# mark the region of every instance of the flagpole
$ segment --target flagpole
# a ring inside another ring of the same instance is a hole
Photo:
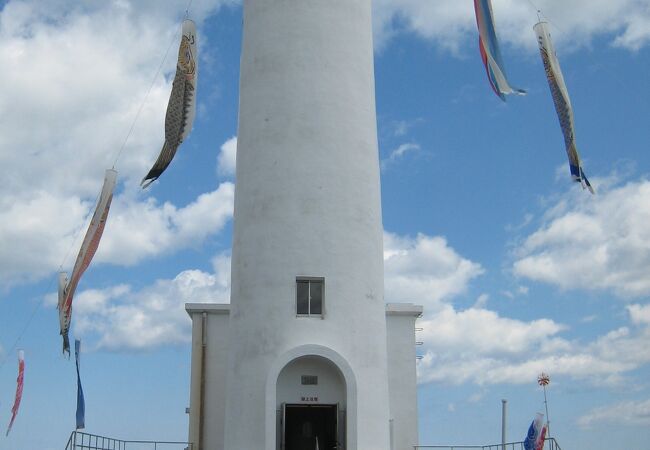
[[[538,378],[538,384],[543,387],[544,397],[545,410],[546,414],[547,428],[547,435],[550,439],[550,420],[548,410],[547,396],[546,391],[546,387],[550,382],[550,376],[547,374],[542,372]]]
[[[550,420],[548,412],[548,408],[546,390],[546,385],[543,386],[543,387],[545,402],[544,400],[546,413],[547,421],[547,432],[549,438],[550,436]]]

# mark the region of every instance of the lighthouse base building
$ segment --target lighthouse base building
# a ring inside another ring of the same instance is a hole
[[[238,423],[236,433],[253,433],[252,426],[263,427],[265,444],[259,448],[267,450],[314,450],[318,439],[318,449],[373,450],[358,445],[358,429],[367,429],[356,405],[358,385],[368,382],[355,376],[352,363],[334,349],[308,340],[276,357],[276,363],[268,373],[259,375],[265,380],[263,394],[259,401],[259,412],[267,419],[265,424]],[[230,308],[228,304],[191,304],[186,304],[186,309],[192,320],[192,341],[189,438],[195,449],[225,450],[225,421],[228,389],[227,366],[229,355],[228,335]],[[386,449],[395,450],[412,450],[418,443],[418,429],[416,379],[415,322],[422,312],[422,307],[411,304],[386,304],[388,388],[388,405],[376,404],[377,409],[388,407],[389,417],[382,430],[375,430],[378,434],[387,430],[389,438]],[[237,392],[242,397],[250,396],[256,387],[251,386],[251,391]]]
[[[186,305],[193,322],[190,413],[190,440],[195,450],[411,450],[417,441],[415,322],[422,308],[408,304],[386,304],[384,297],[383,241],[375,95],[371,0],[244,0],[231,274],[231,296],[229,305]]]

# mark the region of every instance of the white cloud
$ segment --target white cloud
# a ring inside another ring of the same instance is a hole
[[[594,409],[587,414],[578,419],[578,425],[584,428],[588,428],[600,423],[605,423],[617,425],[630,426],[638,425],[645,426],[650,426],[650,399],[645,400],[629,401]]]
[[[621,385],[625,380],[626,374],[650,362],[650,354],[646,350],[650,344],[650,327],[646,326],[635,330],[624,327],[611,331],[591,342],[570,341],[560,336],[566,327],[548,319],[539,319],[528,322],[501,317],[496,312],[474,307],[459,312],[449,305],[433,315],[419,322],[419,326],[425,329],[420,337],[424,343],[424,357],[417,368],[420,382],[440,382],[450,384],[474,383],[480,385],[506,383],[529,384],[542,370],[556,376],[564,376],[587,381],[593,385]]]
[[[532,221],[534,217],[531,213],[526,213],[520,223],[515,225],[509,224],[506,225],[505,230],[509,232],[514,232],[519,231],[527,227]],[[561,167],[561,176],[556,172],[556,179],[562,179],[562,180],[566,179],[566,166],[563,164]]]
[[[402,120],[396,121],[391,123],[391,128],[393,128],[393,135],[396,137],[402,137],[407,135],[411,129],[424,122],[424,119],[420,118],[408,120]]]
[[[66,2],[59,0],[8,1],[0,11],[0,66],[16,68],[0,72],[0,85],[12,88],[0,90],[0,162],[4,174],[0,181],[0,284],[9,284],[38,278],[56,269],[70,249],[74,259],[73,237],[85,232],[85,221],[99,191],[105,168],[111,167],[141,105],[142,111],[117,165],[119,185],[97,260],[131,265],[142,259],[200,242],[210,233],[218,232],[232,213],[232,185],[226,182],[216,190],[202,195],[183,208],[166,203],[160,205],[152,198],[142,198],[137,184],[156,158],[164,137],[164,114],[169,94],[175,53],[172,48],[160,75],[151,83],[167,47],[177,33],[185,5],[173,0],[153,1]],[[207,0],[193,4],[192,16],[199,23],[223,5],[237,3],[229,0]],[[146,101],[142,103],[149,87],[151,91]]]
[[[513,265],[514,273],[518,276],[555,285],[563,289],[609,290],[621,296],[637,296],[650,294],[650,280],[647,276],[650,271],[650,229],[647,225],[650,221],[650,181],[642,180],[635,182],[630,182],[622,186],[603,187],[596,196],[588,196],[576,189],[567,198],[550,207],[540,228],[526,238],[515,251],[516,259]]]
[[[644,305],[633,304],[627,307],[629,313],[634,324],[641,324],[650,325],[650,304]]]
[[[419,151],[421,148],[419,144],[410,142],[412,143],[405,143],[400,145],[390,153],[390,155],[385,159],[381,161],[381,168],[386,169],[389,164],[404,156],[406,153],[411,152]]]
[[[0,283],[12,283],[25,278],[32,278],[55,269],[69,249],[73,238],[91,206],[89,202],[83,202],[77,198],[59,198],[46,191],[37,191],[32,198],[15,201],[4,198],[0,203],[0,242],[4,242],[0,247]]]
[[[405,136],[410,128],[410,124],[406,121],[400,121],[395,124],[395,128],[394,135],[398,137]]]
[[[0,66],[5,67],[20,67],[20,70],[4,71],[0,76],[0,84],[13,88],[0,90],[0,113],[4,119],[0,124],[0,159],[12,176],[1,178],[0,185],[3,193],[23,193],[41,189],[67,194],[96,195],[95,180],[101,178],[104,169],[111,166],[149,87],[166,45],[174,34],[175,28],[171,20],[156,20],[131,14],[116,2],[105,2],[103,7],[87,12],[70,6],[59,9],[47,6],[47,2],[11,2],[0,12]],[[170,85],[161,75],[155,82],[118,167],[120,177],[139,181],[155,158],[163,139],[162,123]],[[169,57],[165,69],[168,74],[175,61]]]
[[[221,146],[221,150],[218,156],[217,167],[218,174],[224,176],[234,176],[236,171],[237,136],[234,136],[228,140]]]
[[[425,343],[421,348],[423,358],[418,365],[419,382],[433,382],[453,384],[470,383],[481,385],[508,383],[522,384],[534,382],[539,372],[546,371],[553,375],[583,380],[595,385],[621,385],[630,372],[650,362],[650,354],[646,350],[650,345],[650,327],[648,323],[649,306],[633,305],[628,307],[630,321],[638,326],[634,328],[622,327],[605,334],[590,342],[566,339],[562,335],[567,326],[544,317],[526,321],[509,318],[487,308],[488,294],[481,294],[473,306],[463,310],[456,309],[452,303],[455,298],[467,291],[469,284],[485,271],[479,264],[462,257],[441,237],[432,237],[421,234],[415,238],[405,237],[386,232],[384,236],[385,282],[385,299],[391,302],[407,301],[424,305],[424,316],[417,325],[424,329],[417,338]],[[522,285],[515,288],[516,295],[527,295],[528,288]]]
[[[626,48],[633,50],[638,50],[650,41],[650,11],[646,11],[646,15],[631,16],[629,19],[627,28],[624,33],[620,35],[615,39],[614,46]]]
[[[525,322],[501,317],[495,312],[475,307],[462,311],[456,311],[452,306],[448,305],[434,315],[418,322],[419,326],[425,329],[420,336],[424,343],[425,354],[418,367],[418,374],[421,382],[443,382],[453,384],[469,382],[480,384],[488,384],[504,382],[524,382],[532,380],[537,372],[545,367],[541,361],[536,366],[513,372],[517,361],[527,361],[532,351],[541,351],[545,343],[554,339],[564,327],[548,319]]]
[[[228,303],[230,292],[230,257],[224,253],[214,258],[213,263],[214,273],[208,273],[198,270],[186,270],[180,273],[172,280],[158,280],[152,285],[134,293],[129,286],[122,285],[102,290],[87,290],[79,293],[76,298],[73,315],[73,325],[75,334],[89,339],[94,347],[111,350],[144,350],[165,345],[189,342],[191,335],[191,323],[184,309],[185,303]]]
[[[185,4],[174,0],[154,0],[93,2],[30,0],[8,2],[0,12],[0,66],[20,68],[0,73],[0,84],[12,88],[0,90],[0,160],[10,176],[0,178],[2,193],[41,189],[94,195],[94,181],[113,162],[150,86],[151,91],[119,163],[120,177],[138,183],[155,159],[164,138],[163,122],[175,60],[173,47],[169,52],[161,74],[151,83],[169,43],[177,35]],[[231,0],[207,0],[193,4],[191,17],[199,22],[225,5],[239,3]]]
[[[527,296],[530,289],[526,286],[517,286],[515,290],[505,290],[501,291],[501,294],[506,297],[510,299],[514,299],[517,297],[523,296]]]
[[[473,308],[480,309],[485,309],[486,306],[489,299],[489,294],[484,293],[480,295],[479,295],[473,307]]]
[[[152,285],[134,293],[129,285],[120,285],[101,290],[87,290],[77,293],[73,315],[73,326],[76,334],[89,336],[96,341],[96,346],[113,350],[130,349],[143,349],[188,341],[190,325],[183,307],[186,302],[209,302],[228,303],[230,295],[230,257],[224,254],[213,258],[213,274],[197,270],[185,270],[172,280],[158,280]],[[400,292],[431,307],[464,291],[468,282],[483,271],[479,265],[462,258],[451,249],[442,238],[433,238],[421,235],[413,239],[386,233],[385,238],[386,243],[387,289],[387,299],[391,299],[390,292]],[[146,231],[145,237],[126,242],[114,237],[124,248],[108,248],[103,259],[118,258],[123,261],[130,256],[123,254],[130,245],[140,248],[137,253],[146,252],[147,236],[167,235],[173,205],[153,208],[152,217],[146,221],[158,225],[160,232]],[[134,227],[126,223],[112,226],[118,234]],[[50,306],[56,305],[55,296],[51,295],[47,299]],[[413,290],[400,289],[400,283],[407,283]]]
[[[407,153],[412,152],[416,152],[420,150],[420,145],[413,142],[409,142],[405,144],[402,144],[391,152],[389,156],[381,161],[381,169],[385,170],[393,163],[404,156]]]
[[[423,336],[430,343],[432,350],[440,350],[446,348],[461,348],[484,355],[497,356],[503,354],[521,355],[529,351],[532,345],[558,333],[563,327],[548,319],[539,319],[529,323],[501,317],[496,312],[481,308],[474,307],[463,311],[456,311],[452,306],[448,306],[430,318],[421,322],[422,327],[425,328]]]
[[[488,294],[481,294],[473,307],[463,310],[456,310],[451,301],[466,291],[470,282],[484,272],[480,264],[468,260],[457,254],[443,238],[420,235],[415,238],[404,237],[386,232],[384,237],[385,255],[385,296],[388,301],[408,301],[424,304],[424,317],[417,325],[425,330],[417,336],[424,342],[423,357],[418,366],[419,382],[437,382],[453,384],[472,383],[481,385],[503,383],[530,383],[542,371],[550,371],[554,374],[589,380],[597,384],[620,382],[624,374],[650,361],[650,356],[642,351],[642,346],[650,344],[650,332],[644,329],[634,332],[624,328],[606,335],[591,343],[572,342],[560,337],[566,326],[544,318],[528,321],[506,318],[486,308]],[[517,289],[518,295],[525,295],[528,289],[523,286]],[[627,354],[622,348],[634,349]]]
[[[218,233],[232,216],[234,204],[234,184],[225,181],[214,191],[202,194],[192,203],[180,209],[168,202],[159,205],[154,198],[148,198],[144,201],[133,201],[127,198],[118,198],[109,218],[104,237],[97,255],[97,262],[131,265],[150,257],[187,247],[200,245],[207,236]]]
[[[412,239],[385,232],[386,297],[388,301],[414,300],[425,305],[425,317],[417,323],[424,329],[417,337],[423,341],[424,358],[418,365],[419,382],[486,385],[504,383],[526,384],[532,382],[542,370],[557,376],[583,380],[595,385],[621,385],[630,372],[650,362],[650,327],[646,318],[648,306],[636,304],[628,307],[630,321],[638,326],[633,328],[621,327],[590,342],[571,341],[561,337],[567,326],[545,318],[527,321],[508,318],[486,308],[487,294],[482,294],[473,307],[459,311],[449,302],[465,291],[472,279],[484,272],[481,266],[461,257],[441,238],[422,235]],[[190,338],[190,323],[184,310],[185,302],[211,302],[228,303],[230,294],[230,257],[224,253],[213,259],[213,273],[196,270],[185,270],[172,280],[158,280],[152,285],[136,292],[124,285],[102,290],[87,290],[78,294],[73,315],[74,333],[88,338],[96,347],[114,350],[144,350],[160,346],[188,342]]]
[[[426,312],[432,312],[438,309],[442,301],[465,292],[470,281],[484,273],[484,269],[478,264],[462,257],[452,248],[448,246],[447,241],[441,237],[431,237],[420,233],[416,238],[399,236],[385,231],[384,238],[385,285],[385,297],[388,302],[413,302],[424,305]]]
[[[416,143],[404,143],[406,144],[401,144],[398,148],[392,151],[389,157],[392,160],[401,157],[408,152],[420,150],[420,145]]]
[[[569,2],[561,0],[536,0],[536,4],[552,24],[556,40],[560,45],[577,46],[589,44],[596,36],[601,35],[609,37],[613,45],[636,50],[650,42],[650,0],[573,0]],[[376,47],[380,49],[394,36],[402,32],[411,32],[434,42],[443,49],[457,53],[465,42],[476,42],[476,27],[472,3],[453,0],[422,1],[418,0],[374,0],[375,15],[374,20]],[[529,2],[517,0],[492,0],[499,39],[506,43],[531,50],[536,49],[537,45],[531,28],[537,20],[536,12]]]
[[[483,392],[478,392],[473,394],[467,399],[468,403],[478,403],[485,397],[486,391],[481,391]]]
[[[126,195],[117,196],[113,202],[104,235],[95,258],[95,263],[105,262],[122,265],[132,265],[145,259],[180,249],[199,245],[207,236],[220,232],[233,213],[234,187],[233,183],[223,183],[214,191],[200,195],[194,202],[180,208],[168,202],[159,205],[154,198],[139,199]],[[11,204],[7,210],[0,211],[0,241],[5,242],[0,248],[0,284],[7,285],[40,277],[55,271],[67,255],[63,269],[68,270],[72,266],[85,231],[87,217],[95,206],[92,202],[84,202],[73,196],[55,196],[47,192],[37,192],[36,197],[28,201]]]
[[[460,2],[453,0],[440,0],[433,2],[426,2],[415,0],[374,0],[374,26],[376,47],[381,49],[392,36],[403,31],[413,32],[425,38],[433,40],[443,48],[456,52],[474,23],[472,3]]]

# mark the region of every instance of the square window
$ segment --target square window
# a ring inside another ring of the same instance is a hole
[[[300,277],[296,279],[296,314],[300,316],[318,316],[322,317],[323,311],[324,285],[324,278],[316,278]]]

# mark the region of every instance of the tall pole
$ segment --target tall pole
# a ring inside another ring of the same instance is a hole
[[[538,378],[538,384],[543,387],[544,397],[545,410],[546,414],[547,430],[547,435],[550,439],[550,420],[548,410],[546,387],[550,382],[550,376],[545,373],[541,373]]]
[[[544,395],[544,399],[547,422],[547,436],[550,437],[550,421],[549,417],[547,400],[546,389],[546,385],[543,386]]]
[[[507,409],[507,401],[506,399],[502,399],[502,450],[506,450],[506,429]]]

